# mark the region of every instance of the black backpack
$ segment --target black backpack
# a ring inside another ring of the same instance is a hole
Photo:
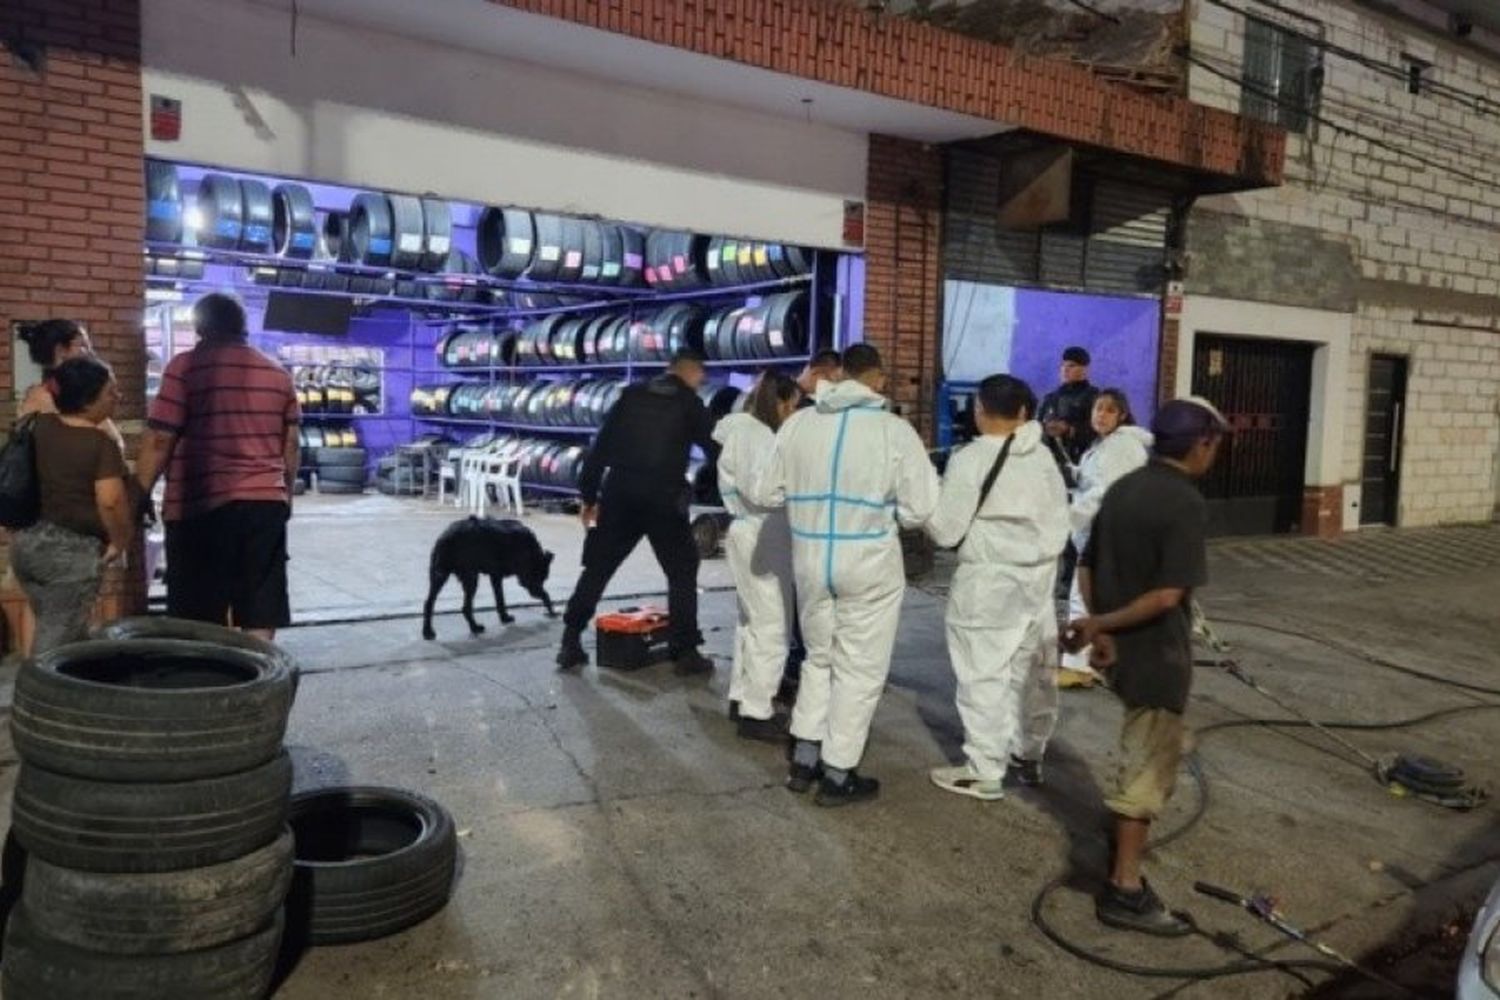
[[[40,493],[35,457],[34,418],[26,417],[17,422],[4,446],[0,448],[0,526],[12,530],[28,528],[37,522],[40,511]]]

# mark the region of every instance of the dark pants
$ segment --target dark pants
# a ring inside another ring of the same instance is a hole
[[[240,629],[276,629],[290,624],[287,576],[287,503],[272,501],[233,501],[203,514],[165,524],[165,540],[168,614],[174,617],[223,625],[231,622]]]
[[[628,494],[601,497],[599,521],[588,533],[583,552],[584,570],[568,602],[563,620],[568,628],[580,631],[587,627],[610,579],[643,536],[647,538],[668,582],[669,644],[674,656],[696,647],[701,641],[697,623],[697,574],[699,559],[685,510],[672,498],[645,497]]]

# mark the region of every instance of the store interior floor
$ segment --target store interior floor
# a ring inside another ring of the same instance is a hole
[[[361,496],[304,496],[297,498],[289,536],[289,585],[294,622],[300,625],[351,619],[419,615],[427,593],[429,556],[434,542],[449,523],[469,515],[466,510],[433,499],[403,498],[372,493]],[[547,588],[559,611],[578,578],[584,533],[575,516],[528,507],[522,520],[555,555]],[[616,575],[606,593],[606,600],[638,595],[664,595],[665,580],[644,540]],[[732,585],[728,569],[722,558],[704,560],[699,572],[700,587],[709,588]],[[438,611],[456,612],[462,604],[461,589],[456,579],[449,581],[438,601]],[[435,625],[440,637],[452,640],[468,634],[460,618],[437,618]],[[506,584],[506,600],[511,607],[530,608],[534,600],[512,580]],[[475,608],[493,609],[493,601],[487,584],[481,583]],[[487,610],[479,619],[491,631],[498,625],[492,611]],[[413,620],[414,633],[421,627]]]

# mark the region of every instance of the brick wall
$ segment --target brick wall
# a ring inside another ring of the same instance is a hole
[[[1013,49],[833,0],[616,0],[588,4],[577,0],[491,0],[496,3],[656,43],[795,76],[1009,124],[1068,141],[1104,147],[1217,174],[1274,183],[1280,178],[1285,143],[1279,130],[1174,97],[1138,93],[1100,80],[1087,68],[1064,60],[1026,56]]]
[[[86,324],[98,353],[113,366],[122,391],[120,422],[132,446],[139,433],[145,402],[145,352],[141,329],[144,294],[142,251],[144,218],[142,98],[140,64],[140,0],[6,0],[0,7],[0,37],[40,55],[40,70],[29,68],[12,51],[0,50],[0,381],[7,388],[14,382],[12,321],[59,317],[73,318]],[[128,610],[144,606],[143,578],[137,573],[107,581],[107,599]],[[0,406],[0,427],[9,427],[16,409],[8,401]]]
[[[1289,135],[1284,187],[1201,199],[1194,214],[1217,213],[1189,231],[1238,230],[1235,259],[1204,260],[1212,250],[1194,246],[1187,291],[1200,291],[1193,274],[1231,271],[1241,286],[1236,297],[1353,312],[1355,316],[1342,455],[1345,494],[1358,497],[1369,355],[1374,350],[1408,357],[1411,367],[1398,523],[1409,525],[1486,520],[1496,511],[1500,434],[1500,237],[1500,118],[1425,89],[1413,96],[1402,79],[1329,52],[1318,115],[1340,126],[1376,137],[1395,150],[1314,122],[1306,135]],[[1478,94],[1500,94],[1500,62],[1446,38],[1345,0],[1310,0],[1295,7],[1313,20],[1290,18],[1254,3],[1256,15],[1394,67],[1406,52],[1432,63],[1426,79]],[[1244,54],[1246,18],[1206,0],[1194,0],[1191,37],[1194,53],[1235,76]],[[1196,66],[1189,75],[1192,99],[1228,110],[1240,108],[1240,87]],[[1353,296],[1345,281],[1307,281],[1329,253],[1307,251],[1334,245],[1348,254]],[[1480,183],[1413,161],[1412,153],[1484,180]]]
[[[933,432],[932,402],[940,348],[939,279],[943,170],[941,150],[910,141],[872,134],[870,139],[866,217],[866,243],[865,340],[880,349],[891,375],[890,395],[928,440]]]

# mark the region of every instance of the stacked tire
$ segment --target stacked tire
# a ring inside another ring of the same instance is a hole
[[[121,622],[94,640],[58,648],[23,665],[16,686],[11,725],[21,766],[13,801],[12,834],[27,856],[21,898],[6,928],[2,986],[7,1000],[57,1000],[184,996],[258,1000],[269,990],[284,925],[283,900],[292,881],[294,842],[287,824],[293,770],[282,743],[295,685],[295,668],[270,645],[212,626],[157,620],[141,631]]]
[[[314,450],[314,459],[319,493],[330,494],[362,494],[367,481],[366,465],[368,452],[363,447],[325,446]]]

